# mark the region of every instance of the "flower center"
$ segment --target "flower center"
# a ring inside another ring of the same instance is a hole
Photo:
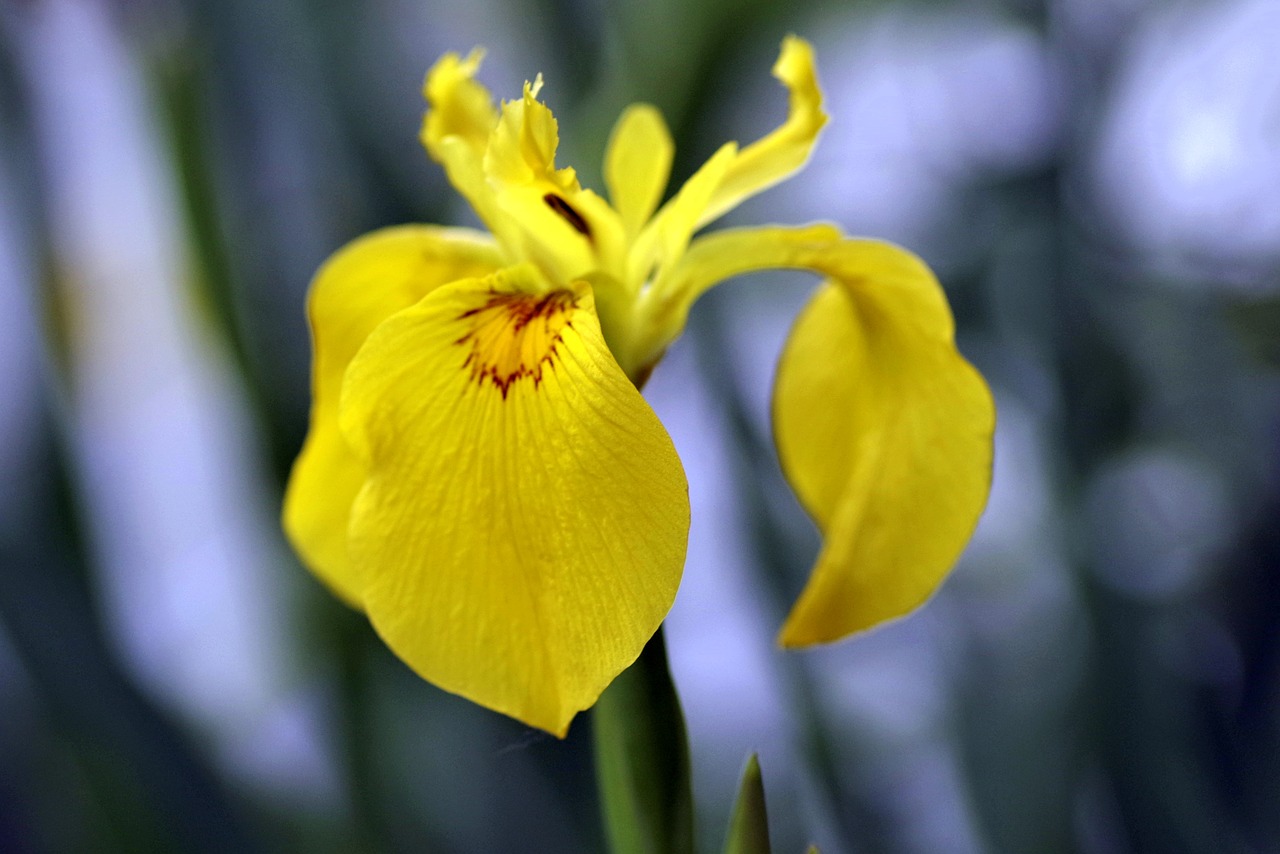
[[[570,312],[578,305],[572,293],[561,290],[542,295],[491,293],[483,304],[460,315],[459,319],[466,322],[469,328],[455,343],[471,349],[462,367],[469,368],[472,381],[483,387],[489,384],[498,389],[505,400],[512,385],[523,378],[531,378],[534,390],[540,386],[544,365],[554,365],[562,331],[571,325]]]

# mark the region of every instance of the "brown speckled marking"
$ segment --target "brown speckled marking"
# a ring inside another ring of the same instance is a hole
[[[470,329],[454,343],[471,348],[462,367],[469,367],[472,381],[482,386],[489,382],[500,391],[504,401],[513,384],[524,377],[532,378],[534,389],[538,389],[546,366],[554,370],[563,331],[573,326],[568,314],[578,303],[569,291],[554,291],[545,295],[491,293],[485,303],[460,314],[458,319],[469,321]],[[539,336],[530,342],[528,336]]]

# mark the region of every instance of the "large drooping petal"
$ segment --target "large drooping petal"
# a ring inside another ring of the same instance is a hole
[[[496,247],[486,235],[468,230],[404,225],[369,233],[339,250],[320,268],[310,288],[309,311],[313,345],[313,402],[309,432],[286,490],[283,516],[284,528],[304,562],[347,602],[358,606],[362,598],[347,551],[347,523],[352,502],[364,479],[364,469],[341,436],[338,425],[338,406],[342,380],[349,362],[374,328],[391,315],[412,305],[436,287],[458,279],[489,274],[500,264]]]
[[[776,267],[808,269],[827,279],[795,325],[780,363],[774,401],[775,435],[784,472],[823,533],[824,546],[812,576],[782,631],[781,642],[790,646],[830,641],[901,615],[923,602],[938,586],[967,541],[986,501],[990,483],[994,408],[986,383],[955,349],[951,314],[942,290],[927,266],[913,255],[887,243],[841,238],[830,225],[802,228],[762,228],[723,232],[696,240],[673,277],[668,310],[681,317],[695,297],[716,282],[745,272]]]
[[[788,647],[831,641],[900,616],[921,604],[936,590],[966,544],[986,503],[991,475],[995,407],[983,379],[955,349],[951,314],[939,285],[921,260],[890,244],[850,240],[811,265],[829,277],[796,323],[780,362],[774,400],[775,436],[784,471],[823,532],[824,544],[812,576],[784,625],[780,640]]]
[[[612,679],[636,658],[671,606],[681,574],[689,520],[686,480],[670,439],[640,394],[620,370],[602,339],[589,289],[554,290],[523,267],[442,288],[379,326],[348,368],[340,417],[345,435],[366,463],[369,478],[355,505],[350,529],[352,553],[361,570],[365,608],[380,636],[419,674],[442,688],[561,736],[575,713],[590,706]]]

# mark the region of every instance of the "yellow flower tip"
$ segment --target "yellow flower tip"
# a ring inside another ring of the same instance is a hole
[[[814,72],[816,64],[814,51],[810,42],[793,33],[785,36],[781,44],[778,57],[771,70],[772,75],[789,86],[802,78],[815,79]]]
[[[429,103],[436,103],[445,100],[450,92],[461,82],[475,79],[486,53],[484,48],[477,46],[464,59],[458,52],[447,52],[438,59],[427,72],[424,80],[423,95]]]
[[[497,119],[490,92],[475,80],[485,54],[482,48],[476,47],[465,59],[456,53],[447,53],[432,66],[424,79],[423,94],[430,108],[424,116],[421,132],[421,140],[430,155],[437,161],[444,161],[442,150],[443,142],[451,137],[460,137],[474,151],[482,153]]]
[[[783,41],[779,56],[772,69],[773,76],[783,83],[791,93],[793,109],[807,121],[806,131],[814,134],[824,126],[829,117],[822,110],[823,99],[817,75],[815,54],[809,42],[794,35],[789,35]]]
[[[788,114],[786,120],[772,132],[742,149],[721,180],[694,225],[699,227],[710,223],[748,198],[784,180],[805,165],[827,119],[822,109],[823,98],[817,77],[813,51],[808,42],[790,35],[782,43],[778,58],[773,67],[773,73],[788,89]]]
[[[543,183],[549,189],[564,193],[576,193],[580,191],[575,172],[571,167],[556,170],[555,158],[558,147],[558,124],[552,112],[537,96],[543,84],[540,73],[532,83],[525,81],[522,98],[502,103],[500,120],[489,138],[484,157],[484,170],[496,192]]]
[[[793,627],[788,620],[779,632],[776,641],[778,647],[787,650],[797,650],[833,641],[835,637],[830,639],[814,637],[812,632]]]
[[[890,614],[876,614],[851,623],[848,617],[848,603],[835,596],[827,595],[815,595],[798,601],[785,621],[775,641],[783,649],[802,649],[844,641],[861,633],[886,626],[908,616],[928,602],[937,593],[938,587],[923,592],[916,601],[895,606]]]

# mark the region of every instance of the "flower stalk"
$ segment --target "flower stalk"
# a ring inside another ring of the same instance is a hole
[[[693,809],[688,742],[682,710],[669,668],[662,629],[647,643],[638,660],[607,687],[592,711],[592,721],[597,783],[606,835],[612,854],[693,854]]]

